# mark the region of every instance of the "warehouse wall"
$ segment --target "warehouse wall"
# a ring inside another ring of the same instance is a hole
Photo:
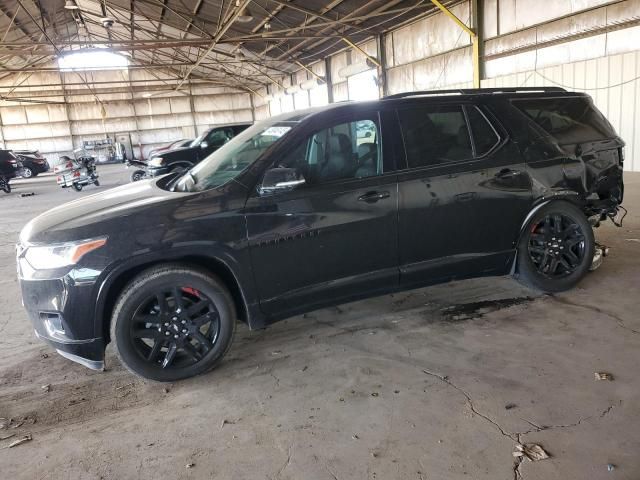
[[[597,106],[604,112],[627,143],[627,170],[640,171],[640,129],[636,132],[636,123],[640,123],[640,0],[558,0],[543,2],[536,0],[484,0],[481,18],[484,35],[483,78],[481,82],[482,87],[505,86],[562,86],[570,90],[585,91],[592,95]],[[385,55],[380,55],[374,39],[358,45],[373,57],[385,59],[386,90],[388,94],[417,90],[473,87],[473,72],[471,38],[442,13],[436,13],[386,33],[382,40]],[[332,56],[327,61],[331,66],[330,85],[334,101],[350,100],[349,79],[338,73],[346,67],[364,61],[364,56],[355,49],[348,49]],[[273,88],[276,98],[269,103],[270,114],[265,104],[260,113],[262,117],[296,107],[293,96]],[[470,1],[461,1],[452,7],[453,13],[469,25],[471,18]],[[289,85],[298,79],[286,77],[282,81]]]
[[[76,148],[81,147],[84,140],[96,140],[122,133],[129,134],[136,157],[146,156],[150,149],[177,139],[194,137],[211,126],[228,123],[253,121],[253,113],[250,94],[233,89],[209,86],[196,81],[191,84],[191,95],[175,92],[153,95],[153,91],[161,82],[144,71],[103,71],[83,73],[95,81],[119,80],[123,81],[109,86],[122,92],[100,95],[101,103],[96,102],[94,95],[85,95],[86,89],[77,73],[45,73],[33,74],[22,81],[9,77],[0,81],[0,89],[5,89],[19,83],[23,87],[19,91],[21,96],[33,99],[40,95],[47,95],[40,100],[59,104],[28,104],[4,101],[0,106],[0,142],[10,149],[38,149],[55,165],[60,155],[68,155]],[[129,80],[134,81],[136,86],[146,85],[153,96],[146,98],[143,92],[131,93]],[[61,87],[62,81],[65,85],[64,96]]]

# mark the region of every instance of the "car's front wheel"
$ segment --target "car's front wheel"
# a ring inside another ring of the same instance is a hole
[[[235,330],[236,314],[233,301],[228,291],[216,277],[202,270],[177,264],[154,267],[138,275],[124,290],[117,301],[111,321],[111,339],[115,344],[117,354],[122,363],[132,372],[147,379],[164,382],[180,380],[203,373],[215,367],[230,347]]]
[[[30,178],[34,176],[34,172],[28,167],[24,167],[22,171],[22,177],[25,178]]]
[[[588,271],[593,259],[595,248],[595,241],[592,227],[580,209],[568,202],[556,201],[543,206],[533,216],[520,239],[518,251],[516,278],[526,285],[548,293],[565,291],[576,285]]]
[[[144,179],[146,174],[144,170],[136,170],[131,174],[130,178],[131,182],[136,182]]]

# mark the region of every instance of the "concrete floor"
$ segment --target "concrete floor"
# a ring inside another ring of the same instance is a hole
[[[109,350],[107,373],[95,373],[64,359],[35,339],[21,307],[14,262],[14,241],[26,220],[58,203],[98,191],[92,186],[79,193],[58,190],[51,177],[16,184],[14,195],[0,194],[1,229],[0,236],[0,383],[0,416],[25,423],[15,429],[0,429],[0,438],[15,432],[14,438],[0,441],[0,477],[7,479],[109,479],[150,478],[283,479],[563,479],[640,479],[640,315],[640,175],[626,175],[628,215],[621,230],[609,224],[597,230],[598,239],[613,248],[603,266],[572,291],[556,296],[542,296],[506,278],[465,281],[367,300],[292,318],[264,331],[250,332],[243,325],[224,364],[210,374],[172,385],[147,383],[126,373]],[[517,442],[540,444],[552,458],[519,464],[511,455]],[[126,182],[127,172],[120,166],[101,167],[104,188]],[[6,445],[29,432],[34,440],[8,450]],[[595,381],[593,372],[611,372],[614,381]],[[20,198],[20,193],[34,191],[36,196]]]

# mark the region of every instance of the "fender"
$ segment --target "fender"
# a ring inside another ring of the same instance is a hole
[[[178,160],[171,163],[167,165],[168,170],[173,170],[174,168],[178,168],[182,167],[187,168],[187,169],[193,167],[195,164],[193,162],[187,161]]]
[[[124,274],[133,270],[160,263],[165,263],[173,261],[182,261],[187,257],[204,257],[221,264],[231,273],[239,290],[241,299],[247,314],[247,322],[250,326],[259,325],[263,323],[259,310],[255,308],[256,303],[251,291],[247,291],[247,286],[253,285],[253,278],[250,272],[241,274],[240,264],[232,255],[219,245],[214,244],[208,245],[204,249],[201,241],[196,245],[187,245],[139,254],[120,261],[117,265],[108,267],[108,271],[104,272],[96,283],[97,292],[95,297],[96,301],[94,313],[94,330],[97,336],[103,337],[105,319],[103,314],[110,294],[118,279]]]

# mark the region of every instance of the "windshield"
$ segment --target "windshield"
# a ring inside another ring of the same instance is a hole
[[[203,140],[209,131],[208,130],[204,132],[191,142],[189,146],[192,147],[197,147]]]
[[[190,170],[176,183],[175,191],[201,191],[220,186],[236,177],[256,160],[272,145],[293,128],[296,122],[287,122],[267,120],[254,125],[235,137],[221,148],[211,154]]]

